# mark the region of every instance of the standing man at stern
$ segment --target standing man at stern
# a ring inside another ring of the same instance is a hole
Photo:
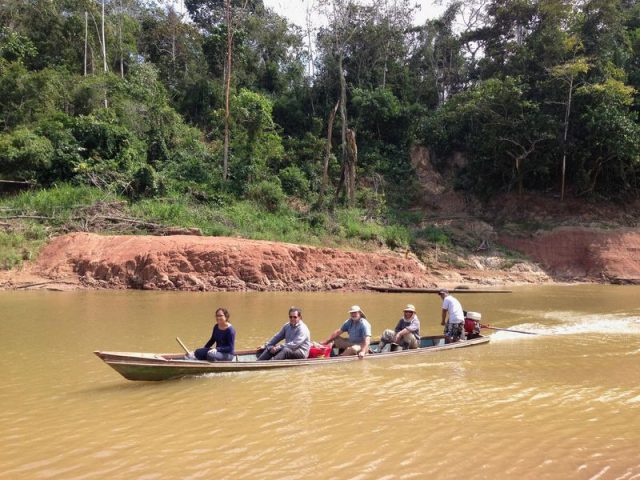
[[[266,360],[303,359],[308,357],[309,352],[311,345],[311,337],[309,329],[302,321],[302,316],[301,309],[292,306],[289,310],[289,321],[283,325],[280,331],[273,336],[266,344],[258,348],[258,360]],[[282,345],[277,345],[282,340],[286,342]]]
[[[349,311],[350,317],[322,343],[326,345],[333,341],[336,348],[345,350],[340,355],[356,355],[363,359],[368,353],[371,336],[371,326],[367,320],[365,314],[358,305],[353,305]],[[348,332],[348,338],[346,339],[340,336],[344,332]]]
[[[456,298],[449,294],[449,291],[445,288],[439,289],[439,296],[443,299],[442,308],[442,314],[441,325],[444,326],[445,343],[453,343],[459,341],[463,335],[464,313],[461,304]]]

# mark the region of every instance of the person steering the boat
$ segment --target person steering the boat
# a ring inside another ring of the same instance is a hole
[[[326,345],[334,341],[334,346],[340,350],[344,349],[340,355],[357,355],[362,359],[368,354],[371,335],[371,326],[362,310],[358,305],[353,305],[349,311],[350,317],[343,323],[341,327],[333,332],[325,341],[321,342]],[[348,336],[346,339],[340,336],[343,332],[347,332]]]
[[[289,308],[289,321],[283,325],[280,331],[273,336],[268,342],[258,348],[258,360],[268,360],[303,359],[308,357],[311,344],[311,337],[309,329],[302,320],[302,313],[300,308],[294,307]],[[283,339],[285,343],[282,345],[277,345]]]
[[[439,289],[439,295],[443,300],[441,313],[442,317],[441,321],[441,325],[444,326],[445,343],[451,343],[459,341],[464,336],[464,313],[461,304],[456,298],[449,294],[449,291],[445,288]]]
[[[414,349],[418,348],[420,337],[420,321],[416,313],[415,307],[411,304],[407,304],[403,311],[403,318],[400,319],[394,330],[388,329],[384,331],[381,337],[379,352],[383,349],[386,343],[394,343],[399,345],[404,349]]]
[[[190,358],[194,357],[199,360],[218,361],[232,361],[234,357],[235,341],[236,332],[229,321],[230,315],[226,308],[220,307],[215,312],[216,322],[211,337],[205,345],[201,348],[196,349],[192,354],[186,355]],[[216,348],[210,348],[215,344]]]

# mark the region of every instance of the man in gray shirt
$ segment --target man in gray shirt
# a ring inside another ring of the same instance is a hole
[[[267,360],[300,359],[307,358],[311,344],[309,328],[302,321],[301,309],[292,306],[289,310],[289,322],[284,325],[281,330],[277,333],[264,345],[257,349],[265,349],[258,355],[258,360]],[[277,344],[283,340],[286,342],[281,345]]]

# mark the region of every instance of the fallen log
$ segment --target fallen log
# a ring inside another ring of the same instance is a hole
[[[413,288],[393,287],[369,285],[365,288],[379,292],[390,293],[438,293],[442,288]],[[458,288],[448,289],[450,293],[512,293],[512,290],[490,289],[478,289],[462,288],[456,287]]]
[[[28,219],[49,220],[54,220],[54,217],[45,216],[31,215],[13,215],[9,216],[4,216],[0,217],[0,218],[4,220],[11,219]]]
[[[14,289],[27,289],[29,288],[42,286],[52,284],[59,284],[78,285],[78,282],[57,280],[51,280],[53,281],[38,282],[19,285],[14,287]]]

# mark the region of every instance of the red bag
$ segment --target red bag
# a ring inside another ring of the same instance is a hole
[[[327,358],[331,355],[332,345],[327,345],[315,344],[310,347],[308,358],[319,358],[323,357]]]

